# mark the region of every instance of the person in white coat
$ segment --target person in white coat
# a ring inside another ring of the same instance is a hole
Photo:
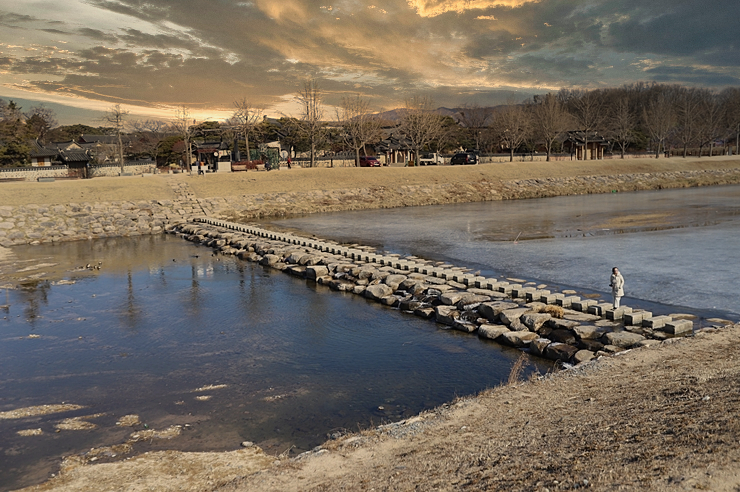
[[[624,279],[616,266],[612,270],[612,274],[610,280],[610,287],[612,288],[613,302],[613,308],[616,309],[620,307],[621,296],[624,296]]]

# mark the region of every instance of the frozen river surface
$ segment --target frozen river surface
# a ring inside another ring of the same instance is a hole
[[[739,316],[740,306],[737,283],[740,275],[740,186],[715,187],[494,202],[338,213],[274,221],[275,226],[308,232],[341,241],[372,244],[388,251],[444,261],[479,270],[485,275],[514,276],[545,283],[607,293],[611,266],[618,266],[626,279],[626,302],[660,303],[669,308],[690,308],[706,314]]]

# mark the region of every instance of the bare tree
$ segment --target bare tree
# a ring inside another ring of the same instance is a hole
[[[645,127],[648,131],[656,145],[655,150],[656,158],[658,158],[670,134],[675,129],[675,113],[673,105],[665,91],[658,91],[652,98],[643,109],[643,119]]]
[[[166,137],[170,129],[168,124],[160,120],[148,119],[146,120],[138,120],[132,123],[133,130],[136,134],[136,138],[135,149],[142,153],[149,155],[156,163],[159,146]]]
[[[191,127],[196,121],[192,117],[189,109],[184,105],[177,108],[174,119],[171,124],[174,133],[183,137],[183,140],[185,148],[187,170],[190,171],[192,167],[191,159],[192,155],[190,147],[192,132]]]
[[[612,141],[618,144],[620,148],[621,159],[624,159],[627,146],[633,141],[637,123],[637,118],[630,109],[629,100],[625,97],[621,97],[612,103],[608,112],[608,134]]]
[[[493,116],[493,110],[489,107],[481,107],[475,104],[470,105],[466,104],[460,112],[460,122],[465,129],[470,139],[474,141],[477,150],[481,150],[483,147],[484,140]]]
[[[251,156],[249,148],[249,137],[254,131],[256,126],[262,121],[263,109],[257,107],[251,104],[246,98],[233,102],[235,108],[230,122],[238,133],[244,137],[245,141],[245,146],[247,154],[247,161],[251,161]]]
[[[525,142],[532,130],[532,118],[530,114],[523,105],[510,103],[496,113],[494,120],[494,129],[498,139],[502,147],[508,149],[510,154],[510,162],[513,162],[514,153],[517,148]]]
[[[676,87],[675,92],[674,103],[676,115],[676,140],[683,146],[683,158],[687,157],[688,147],[696,141],[699,129],[699,119],[700,115],[699,110],[701,106],[701,95],[699,91],[693,88]]]
[[[598,131],[604,123],[604,101],[603,94],[597,90],[591,91],[561,91],[567,103],[569,111],[574,117],[580,130],[584,131],[584,160],[587,160],[588,148],[588,140],[590,133]]]
[[[723,103],[726,109],[725,114],[725,124],[728,135],[733,136],[736,144],[735,149],[735,156],[740,152],[740,88],[729,88],[721,93]]]
[[[304,82],[303,88],[298,93],[297,99],[301,106],[302,130],[309,143],[310,149],[310,166],[314,168],[317,148],[323,141],[326,129],[323,121],[324,113],[323,100],[324,94],[316,79],[309,79]]]
[[[344,96],[337,111],[337,118],[339,125],[342,129],[341,135],[346,145],[353,149],[355,153],[355,166],[359,166],[360,149],[363,149],[363,154],[366,154],[365,148],[366,144],[379,139],[381,135],[381,125],[380,120],[370,114],[369,103],[361,98],[359,94],[355,96]]]
[[[52,109],[41,106],[32,107],[29,111],[25,113],[26,125],[31,136],[32,136],[39,142],[43,143],[48,132],[57,125],[56,114]]]
[[[124,130],[125,120],[130,112],[122,108],[120,104],[116,104],[109,109],[102,119],[112,125],[117,137],[118,151],[118,158],[122,174],[125,172],[123,150],[122,135]]]
[[[700,149],[699,155],[701,156],[704,146],[709,145],[709,155],[713,156],[713,149],[715,140],[720,136],[720,131],[721,123],[724,118],[724,108],[717,94],[707,89],[700,90],[700,123],[698,132]]]
[[[415,95],[406,101],[405,106],[405,110],[401,119],[400,130],[409,142],[412,150],[414,152],[415,166],[419,165],[420,152],[432,142],[436,138],[441,126],[441,116],[433,110],[433,99],[428,96]]]
[[[553,145],[568,129],[572,123],[572,118],[555,95],[549,93],[542,96],[535,96],[533,110],[533,125],[535,136],[544,143],[547,155],[546,161],[550,161]]]

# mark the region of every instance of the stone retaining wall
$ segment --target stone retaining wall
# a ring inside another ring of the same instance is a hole
[[[5,168],[0,168],[0,180],[16,180],[37,181],[39,177],[51,177],[55,178],[60,177],[66,177],[70,174],[67,166],[41,166],[39,167]]]
[[[579,364],[595,358],[693,333],[695,315],[654,315],[650,312],[624,307],[613,309],[611,304],[577,296],[575,291],[555,292],[545,286],[522,280],[487,278],[471,273],[470,269],[437,263],[412,256],[379,254],[371,247],[341,245],[335,242],[269,231],[253,226],[205,218],[166,229],[171,232],[219,251],[325,285],[333,290],[353,293],[417,316],[512,347],[526,349],[532,354],[568,364]],[[733,323],[727,320],[708,320],[720,326]]]
[[[421,185],[389,185],[384,187],[286,193],[270,193],[211,198],[196,198],[187,188],[177,192],[178,198],[174,200],[151,200],[139,202],[114,202],[53,205],[0,206],[0,245],[5,247],[14,245],[104,237],[160,233],[164,225],[179,222],[197,216],[219,217],[239,221],[268,217],[341,211],[514,199],[549,197],[554,196],[726,184],[740,184],[740,169],[717,170],[552,178],[505,181],[483,181],[472,183],[449,183]],[[186,183],[173,182],[173,186],[189,188]]]
[[[110,164],[108,165],[96,165],[90,166],[90,177],[109,177],[120,176],[121,172],[121,166],[117,164]],[[153,174],[156,169],[156,164],[153,162],[146,162],[148,163],[132,164],[124,164],[124,173],[135,175],[148,174]]]

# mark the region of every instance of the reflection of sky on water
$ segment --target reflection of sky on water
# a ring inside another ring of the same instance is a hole
[[[444,261],[480,270],[484,274],[524,277],[532,280],[606,292],[611,266],[618,266],[625,276],[627,296],[647,301],[699,309],[714,309],[738,314],[740,309],[736,286],[740,271],[740,236],[740,186],[729,186],[513,201],[393,209],[327,214],[275,221],[276,226],[296,229],[347,242],[369,243],[390,251]]]

